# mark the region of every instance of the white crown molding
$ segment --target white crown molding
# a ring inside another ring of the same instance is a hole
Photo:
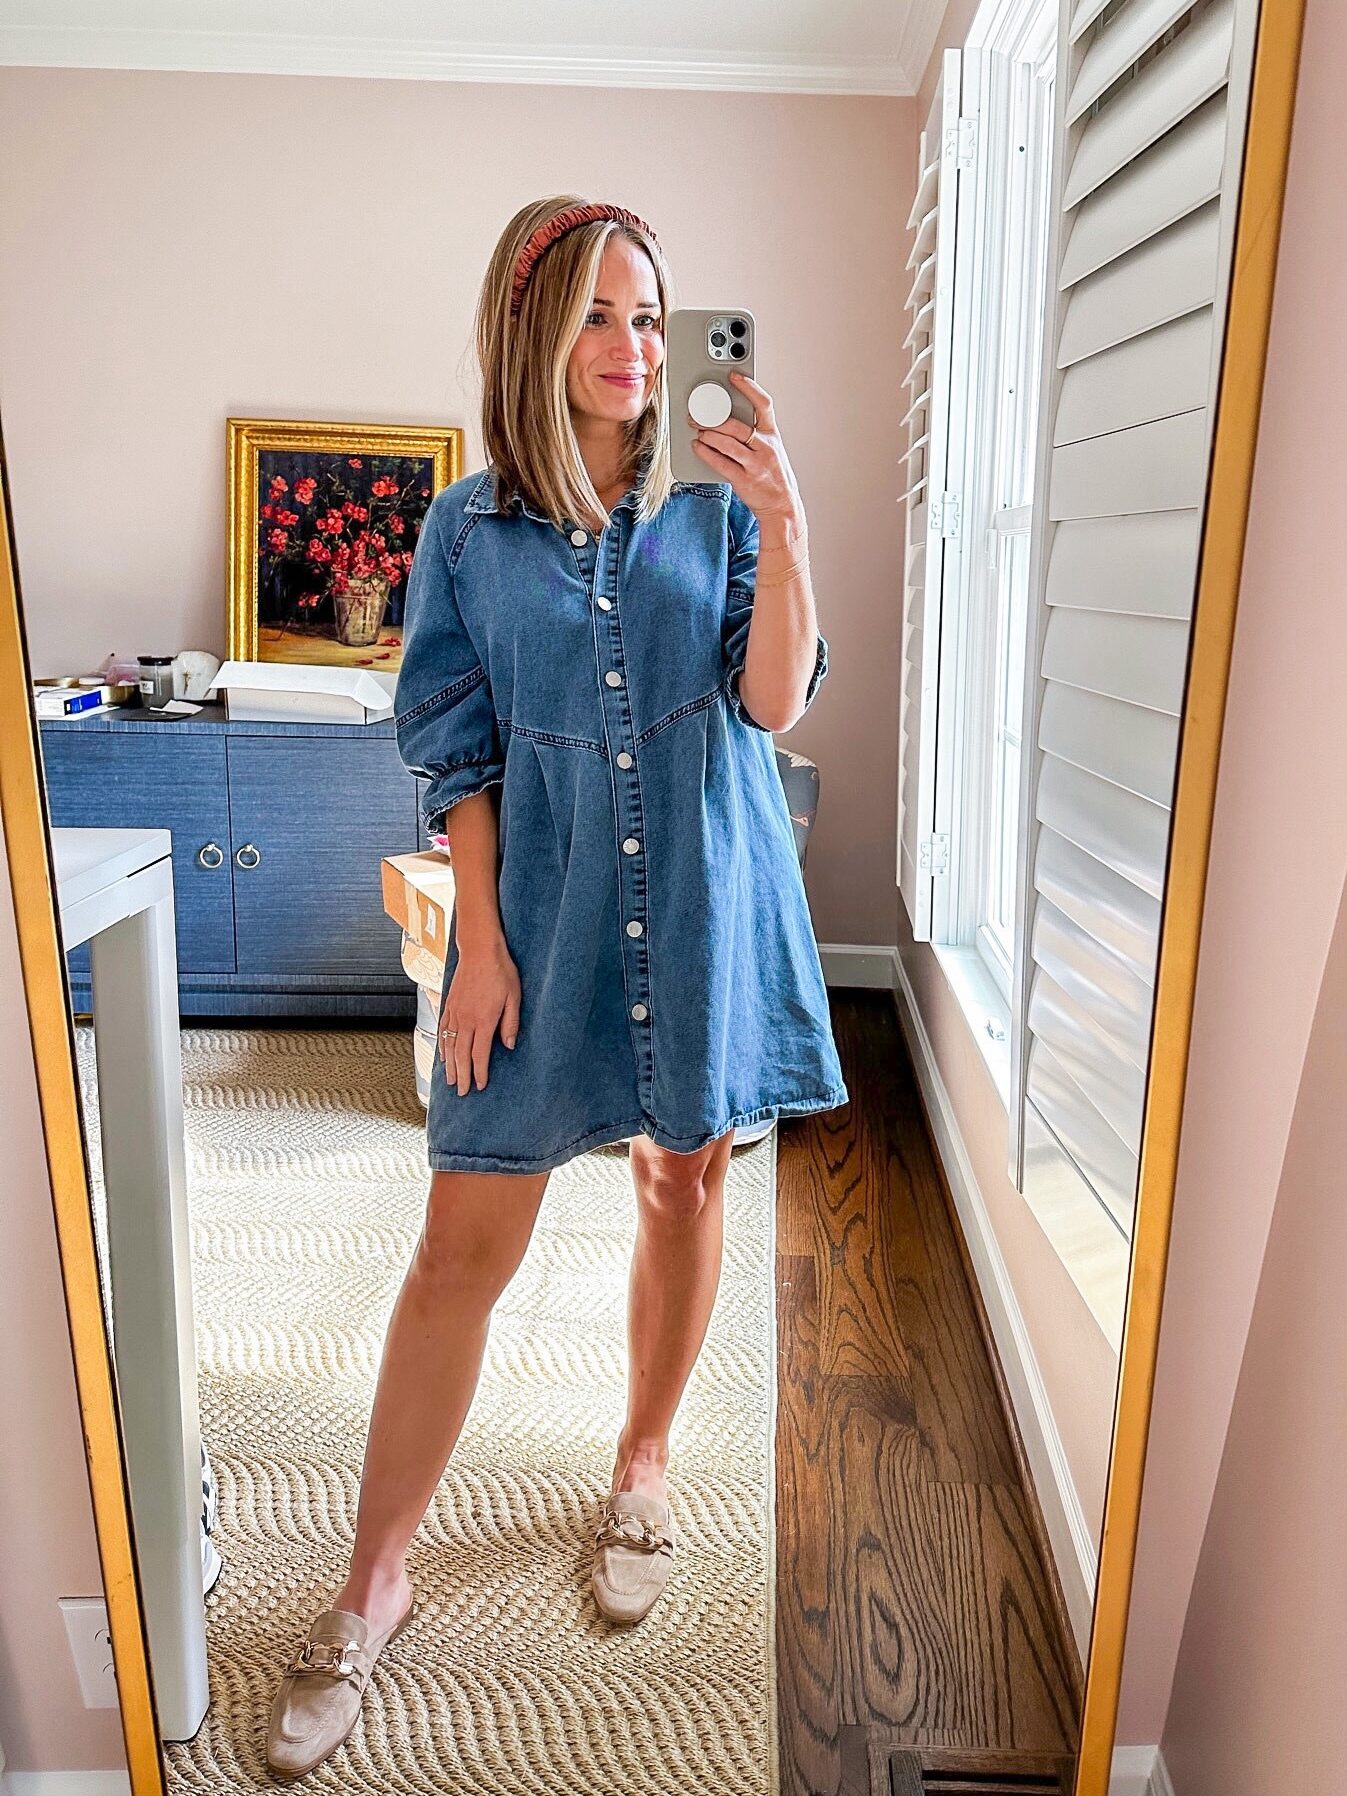
[[[636,55],[576,53],[562,46],[462,45],[426,40],[399,40],[314,34],[224,33],[178,30],[59,27],[0,29],[0,65],[295,75],[730,91],[909,96],[916,91],[909,74],[913,60],[910,56],[820,60],[785,55],[700,58],[679,53]],[[912,0],[914,14],[942,13],[944,0]]]
[[[907,85],[903,91],[913,95],[918,94],[950,0],[910,0],[900,40],[897,61],[904,74]]]

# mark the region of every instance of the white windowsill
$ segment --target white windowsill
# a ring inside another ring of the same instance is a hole
[[[971,947],[934,943],[932,947],[949,986],[959,1004],[1003,1105],[1009,1110],[1010,1072],[1010,1013],[1004,997],[977,950]]]
[[[1022,1197],[1115,1353],[1119,1350],[1129,1255],[1129,1244],[1063,1154],[1052,1157],[1040,1152]],[[1008,1113],[1010,1085],[1010,1020],[1004,994],[976,948],[932,943],[933,951],[990,1073],[995,1090]],[[1004,1030],[1004,1040],[993,1040],[987,1023]]]

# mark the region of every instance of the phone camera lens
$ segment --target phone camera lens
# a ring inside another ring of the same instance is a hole
[[[736,337],[743,337],[746,333],[747,327],[745,321],[741,319],[736,319],[731,322],[729,329],[732,335]]]
[[[725,334],[717,329],[710,334],[710,343],[713,348],[724,348],[726,341]]]
[[[746,346],[741,342],[736,341],[730,345],[730,353],[733,358],[738,359],[744,358],[746,354]]]

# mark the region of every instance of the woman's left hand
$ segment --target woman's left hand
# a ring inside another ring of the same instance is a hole
[[[720,427],[698,427],[693,448],[715,479],[725,480],[762,523],[773,517],[803,519],[804,511],[794,474],[774,417],[771,396],[742,371],[730,370],[728,377],[755,408],[756,428],[731,415]],[[687,423],[696,427],[690,411]]]

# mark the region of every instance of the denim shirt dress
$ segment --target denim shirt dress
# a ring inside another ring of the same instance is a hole
[[[831,1029],[827,997],[773,739],[747,712],[738,690],[754,601],[758,519],[725,482],[678,483],[653,521],[638,521],[633,484],[597,538],[584,526],[561,528],[515,496],[508,511],[497,510],[494,466],[443,488],[428,506],[409,574],[394,727],[406,767],[426,780],[421,815],[433,833],[453,803],[499,784],[498,892],[503,931],[521,982],[520,1026],[513,1051],[493,1037],[485,1088],[450,1085],[438,1046],[430,1083],[426,1138],[430,1168],[524,1173],[552,1169],[585,1150],[643,1132],[665,1148],[690,1153],[741,1124],[833,1108],[849,1101]],[[828,646],[820,634],[806,704],[826,673]],[[440,1010],[459,957],[451,919]]]

